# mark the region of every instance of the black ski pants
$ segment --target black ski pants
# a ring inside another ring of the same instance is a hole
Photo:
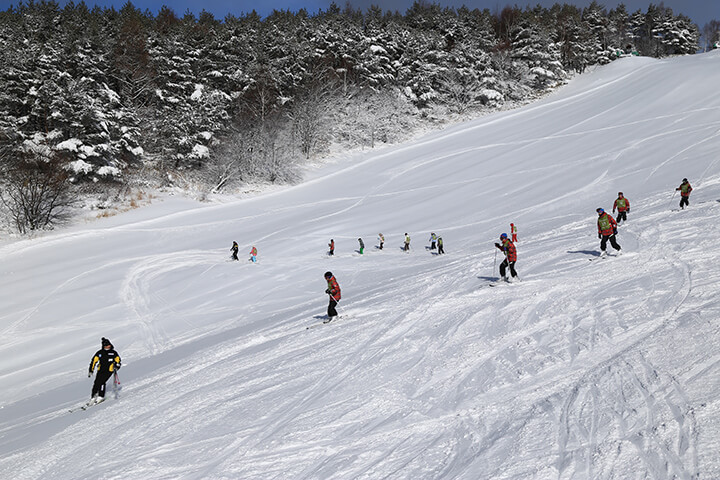
[[[616,220],[617,223],[619,223],[623,220],[627,221],[627,212],[625,211],[619,211]]]
[[[438,254],[444,254],[444,248],[442,244],[438,244]]]
[[[107,371],[99,371],[96,375],[92,390],[91,397],[97,396],[98,394],[100,398],[105,396],[106,387],[106,383],[110,378],[113,374],[113,372]]]
[[[683,196],[682,195],[681,200],[679,205],[682,210],[684,207],[685,206],[689,206],[689,196]]]
[[[505,277],[506,268],[509,266],[509,269],[512,277],[517,277],[517,273],[515,269],[515,261],[511,262],[508,262],[507,258],[499,265],[500,273],[501,277]]]
[[[338,314],[335,307],[337,306],[337,302],[334,298],[330,297],[327,313],[328,317],[330,319],[338,315]]]
[[[600,245],[601,251],[605,251],[606,250],[607,242],[609,241],[613,247],[615,249],[619,251],[621,248],[617,242],[616,240],[616,236],[617,235],[614,234],[610,235],[603,235],[601,240],[601,244]]]

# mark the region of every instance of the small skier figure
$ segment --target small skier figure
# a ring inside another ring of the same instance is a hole
[[[335,244],[334,239],[331,239],[331,240],[329,244],[328,243],[329,251],[328,255],[333,256],[334,254]]]
[[[405,234],[405,240],[403,249],[405,252],[409,252],[410,248],[410,241],[411,241],[410,237],[406,232]]]
[[[680,186],[675,190],[681,192],[681,200],[679,205],[681,209],[684,209],[684,206],[689,206],[689,196],[692,191],[692,187],[689,183],[687,178],[684,178]]]
[[[236,241],[233,241],[233,244],[231,248],[232,254],[231,258],[234,260],[239,260],[237,255],[238,255],[239,246],[238,245]]]
[[[506,275],[506,268],[509,267],[512,279],[517,279],[517,273],[515,269],[515,264],[517,260],[517,252],[515,246],[506,233],[502,233],[500,236],[501,243],[495,243],[496,248],[500,249],[504,253],[506,257],[500,265],[500,274],[503,280],[507,282],[510,281]]]
[[[251,249],[250,254],[249,252],[250,256],[249,260],[256,264],[257,260],[257,249],[254,245]]]
[[[597,208],[598,217],[598,238],[602,240],[600,245],[601,251],[601,256],[606,256],[606,248],[608,240],[609,240],[614,249],[620,252],[621,248],[616,240],[617,228],[617,223],[614,218],[606,213],[603,208]]]
[[[623,220],[627,221],[627,214],[630,210],[630,203],[628,199],[623,196],[623,192],[618,192],[618,197],[615,201],[613,205],[613,215],[617,207],[618,212],[618,216],[616,218],[616,222],[619,223]]]
[[[103,337],[101,340],[101,349],[97,351],[91,360],[88,375],[89,379],[92,375],[97,365],[97,372],[92,389],[91,399],[87,404],[99,403],[105,400],[106,383],[115,372],[121,368],[121,361],[120,357],[109,340]]]
[[[359,253],[362,255],[364,252],[364,243],[361,238],[358,238],[359,246]]]
[[[512,223],[510,224],[511,230],[511,235],[512,241],[513,243],[517,243],[517,227]]]
[[[327,323],[333,320],[338,314],[335,308],[337,304],[341,297],[341,292],[340,288],[336,279],[330,271],[329,271],[324,274],[328,287],[325,292],[325,293],[329,295],[329,302],[327,314],[328,318],[323,323]]]
[[[385,239],[382,233],[380,233],[378,234],[379,242],[379,249],[382,250],[383,248],[384,243]]]
[[[438,237],[437,242],[438,255],[439,254],[444,254],[443,240],[442,237]]]
[[[435,250],[436,248],[437,235],[433,232],[431,232],[429,240],[431,243],[430,250]]]

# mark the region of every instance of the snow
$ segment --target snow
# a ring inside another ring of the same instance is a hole
[[[719,237],[720,189],[720,98],[709,94],[720,79],[720,51],[664,60],[625,58],[578,77],[558,92],[524,108],[486,116],[402,145],[373,151],[328,166],[301,185],[228,203],[208,205],[171,198],[127,213],[4,245],[0,250],[0,468],[5,478],[29,478],[455,479],[720,478],[720,306]],[[90,395],[87,366],[103,335],[111,339],[123,358],[120,392],[87,412],[67,413]],[[595,207],[609,209],[621,190],[633,207],[618,236],[624,255],[598,260]],[[519,283],[486,288],[497,277],[495,240],[512,222],[518,227]],[[343,290],[339,321],[319,327],[327,305],[323,273],[331,269]],[[260,252],[257,264],[228,260],[233,239],[245,253],[255,244]],[[694,187],[689,208],[680,211],[674,190],[686,176]],[[447,255],[438,257],[423,247],[431,230],[444,238]],[[411,253],[400,251],[404,231],[413,237]],[[324,255],[328,239],[336,239],[336,257]],[[372,248],[378,232],[385,234],[385,250]],[[365,240],[366,254],[356,254],[358,236]]]
[[[203,92],[203,88],[204,88],[202,84],[195,84],[195,89],[190,98],[191,98],[192,101],[198,101],[202,98]]]
[[[76,138],[73,138],[66,140],[57,144],[56,147],[57,150],[65,150],[75,152],[77,152],[79,147],[82,145],[82,141]]]
[[[206,146],[199,144],[195,144],[190,154],[190,157],[199,159],[204,158],[208,158],[209,156],[209,148]]]

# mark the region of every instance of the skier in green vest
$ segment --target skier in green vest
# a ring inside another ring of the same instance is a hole
[[[606,256],[606,245],[609,240],[611,244],[619,253],[621,249],[620,245],[616,243],[617,223],[613,217],[609,215],[601,208],[597,208],[598,218],[598,238],[601,239],[601,256]]]
[[[618,192],[618,197],[615,201],[613,205],[613,215],[616,209],[618,210],[618,215],[616,218],[616,222],[619,223],[623,220],[627,221],[627,214],[630,210],[630,203],[628,199],[623,196],[623,192]]]

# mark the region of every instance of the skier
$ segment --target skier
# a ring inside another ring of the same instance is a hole
[[[429,240],[431,243],[430,250],[435,250],[436,248],[437,235],[433,232],[431,232]]]
[[[405,234],[405,240],[403,249],[405,252],[409,252],[410,248],[410,237],[406,232]]]
[[[364,243],[361,238],[358,238],[359,246],[359,253],[362,255],[364,252]]]
[[[675,190],[681,192],[681,200],[679,205],[681,209],[684,209],[684,206],[689,206],[689,196],[692,191],[692,187],[689,183],[687,178],[684,178],[680,186]]]
[[[606,247],[608,240],[615,249],[620,253],[621,247],[616,243],[617,223],[613,217],[609,215],[601,208],[597,208],[598,218],[598,238],[602,240],[600,245],[601,251],[601,256],[606,256]]]
[[[515,269],[515,264],[517,260],[517,252],[515,246],[506,233],[502,233],[499,238],[503,244],[495,243],[496,248],[500,249],[504,253],[506,257],[500,265],[500,274],[503,280],[507,282],[510,281],[506,275],[506,268],[509,267],[512,279],[517,279],[517,273]]]
[[[378,236],[380,242],[379,247],[380,251],[381,250],[383,249],[384,241],[385,241],[384,237],[382,233],[379,233]]]
[[[511,235],[512,241],[513,243],[517,243],[517,227],[512,223],[510,224],[511,230]]]
[[[236,241],[233,241],[233,244],[231,248],[232,254],[231,258],[234,260],[239,260],[237,255],[238,255],[239,246],[238,245]]]
[[[444,254],[444,250],[442,237],[438,237],[437,242],[438,255],[439,254]]]
[[[106,383],[115,372],[121,368],[121,361],[120,357],[109,340],[103,337],[101,340],[101,349],[97,351],[91,360],[88,375],[89,379],[92,375],[97,365],[98,370],[92,388],[91,399],[87,405],[104,401],[106,387]]]
[[[257,261],[257,248],[254,246],[252,246],[250,253],[250,258],[248,259],[254,263],[258,262]]]
[[[623,196],[623,192],[618,192],[618,197],[615,201],[613,205],[613,215],[617,207],[618,215],[615,222],[619,223],[623,220],[627,221],[627,214],[630,210],[630,203],[628,199]]]
[[[330,243],[328,244],[329,250],[329,255],[332,256],[334,255],[335,244],[334,239],[331,239]]]
[[[335,308],[337,304],[341,297],[341,292],[340,288],[336,279],[330,271],[327,271],[324,276],[327,282],[328,287],[325,292],[325,293],[329,295],[329,302],[327,314],[328,317],[325,321],[325,323],[332,321],[338,314]]]

